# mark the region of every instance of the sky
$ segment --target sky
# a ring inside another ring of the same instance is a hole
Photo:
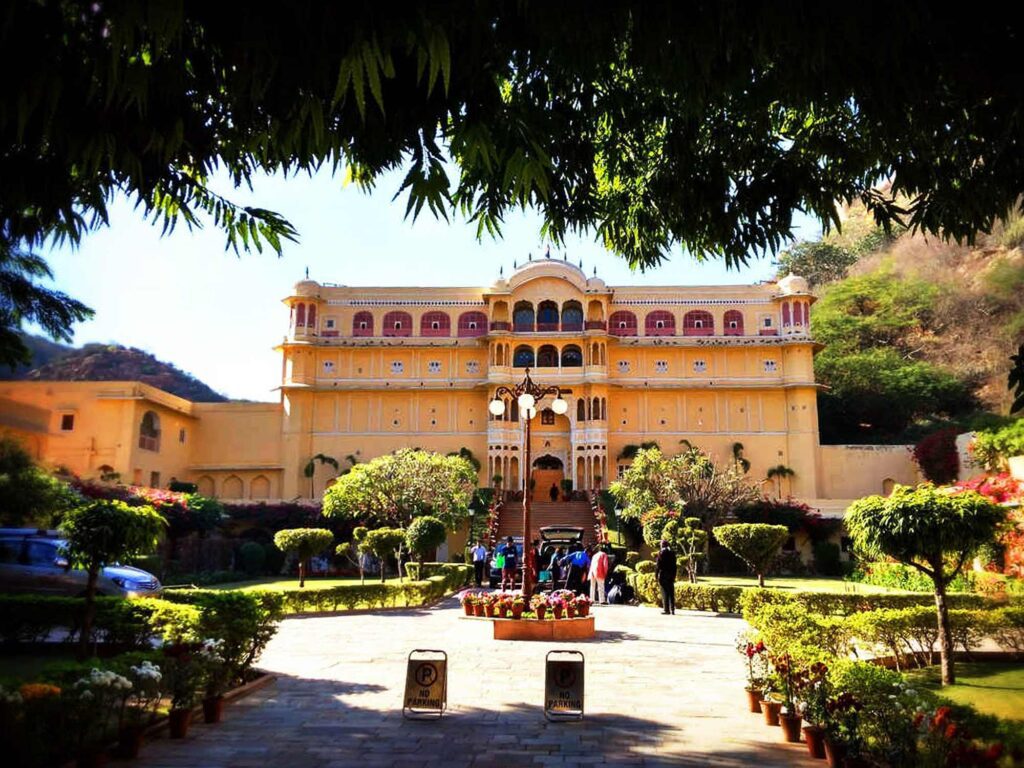
[[[116,343],[143,349],[193,375],[228,397],[264,401],[276,401],[281,372],[280,355],[271,348],[287,333],[287,311],[281,301],[308,269],[313,280],[356,286],[488,286],[497,278],[500,266],[508,276],[514,262],[543,256],[547,247],[539,237],[541,218],[532,211],[508,217],[501,239],[477,240],[475,226],[458,219],[449,224],[426,211],[414,222],[405,218],[405,199],[392,200],[402,174],[382,177],[372,194],[342,183],[342,176],[323,171],[311,177],[264,176],[255,180],[253,189],[232,190],[223,179],[215,186],[235,202],[258,205],[284,215],[300,233],[298,243],[287,243],[280,258],[269,249],[237,256],[225,248],[225,236],[211,224],[192,232],[181,223],[173,233],[164,236],[124,199],[112,202],[109,226],[86,235],[77,249],[67,245],[42,252],[55,274],[53,285],[95,309],[94,319],[75,325],[74,343]],[[748,268],[727,271],[723,262],[698,263],[680,250],[664,265],[641,274],[592,239],[575,237],[551,253],[561,259],[564,250],[573,263],[582,259],[587,276],[596,271],[609,285],[663,285],[742,284],[770,278],[775,273],[770,258],[752,259]],[[798,217],[797,235],[806,240],[820,234],[815,222]]]

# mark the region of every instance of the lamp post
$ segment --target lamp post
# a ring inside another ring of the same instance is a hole
[[[531,503],[529,483],[531,471],[531,419],[536,415],[540,401],[549,395],[555,396],[550,406],[557,415],[564,415],[568,409],[568,403],[563,399],[560,388],[556,386],[542,386],[533,381],[529,374],[531,368],[526,368],[524,380],[514,387],[501,386],[496,390],[494,398],[489,405],[489,412],[495,416],[501,416],[505,410],[505,403],[502,397],[508,395],[516,400],[524,425],[525,451],[525,467],[523,487],[523,529],[524,547],[522,593],[527,598],[531,595],[534,584],[535,557],[530,536],[530,525]]]

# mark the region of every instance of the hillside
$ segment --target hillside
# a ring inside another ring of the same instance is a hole
[[[33,366],[29,369],[19,369],[12,373],[5,370],[0,378],[32,380],[87,381],[140,381],[195,402],[224,402],[228,399],[194,377],[142,350],[115,345],[89,344],[77,348],[56,344],[40,337],[24,335],[23,340],[33,353]]]
[[[842,209],[843,230],[812,243],[800,243],[779,257],[780,275],[790,271],[810,276],[820,300],[811,318],[815,336],[826,345],[815,361],[817,379],[828,388],[819,395],[822,442],[911,442],[942,425],[965,428],[1006,415],[1011,401],[1006,381],[1012,355],[1024,336],[1024,223],[1017,216],[995,226],[989,234],[979,234],[974,245],[958,244],[905,231],[888,238],[859,205]]]

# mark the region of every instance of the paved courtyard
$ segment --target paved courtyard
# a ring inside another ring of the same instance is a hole
[[[150,768],[194,766],[206,768],[344,768],[425,768],[435,766],[484,766],[697,765],[730,766],[814,765],[803,745],[782,745],[780,729],[764,726],[761,716],[745,712],[742,665],[733,640],[744,624],[738,619],[684,611],[671,618],[650,607],[598,606],[595,612],[598,637],[591,641],[567,643],[493,641],[489,622],[462,619],[458,603],[452,598],[431,609],[285,620],[260,665],[280,676],[275,683],[226,710],[224,723],[213,727],[195,723],[186,741],[161,739],[145,747],[142,763]],[[401,718],[407,653],[414,648],[439,648],[449,652],[449,711],[441,721],[413,722]],[[586,655],[586,716],[583,722],[548,723],[542,713],[544,654],[553,648],[578,648]]]

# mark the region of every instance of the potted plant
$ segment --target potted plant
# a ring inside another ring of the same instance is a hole
[[[562,618],[563,613],[565,609],[565,600],[559,596],[552,596],[548,602],[552,612],[553,618],[557,620]]]
[[[827,705],[829,698],[829,688],[827,676],[828,669],[825,664],[818,662],[810,666],[799,680],[797,686],[797,696],[801,705],[803,718],[806,723],[802,730],[811,756],[818,759],[825,759],[825,724],[828,718]]]
[[[101,766],[107,764],[109,757],[105,748],[106,736],[113,717],[119,713],[123,697],[132,688],[132,683],[126,678],[111,671],[93,668],[88,675],[81,678],[74,683],[70,697],[73,703],[72,716],[77,754],[77,765],[84,767]]]
[[[509,605],[513,619],[521,619],[526,607],[526,602],[524,598],[520,593],[510,599]]]
[[[171,701],[169,716],[169,729],[171,738],[185,738],[191,720],[192,710],[197,701],[202,681],[202,671],[194,658],[195,650],[194,644],[178,642],[165,645],[163,651],[168,663],[164,669]]]
[[[766,725],[773,726],[780,726],[779,716],[781,712],[782,702],[779,692],[781,687],[781,682],[777,671],[773,669],[768,675],[766,679],[761,702],[761,710],[763,714]]]
[[[575,609],[578,616],[583,617],[588,616],[591,604],[590,598],[584,595],[580,595],[575,598],[574,603]]]
[[[824,742],[826,758],[830,768],[843,768],[850,760],[858,760],[860,756],[861,740],[859,732],[859,712],[862,705],[850,692],[844,692],[826,702],[827,715],[825,740]]]
[[[795,699],[795,683],[797,675],[791,658],[788,653],[771,660],[778,676],[782,701],[779,719],[785,741],[792,743],[799,742],[802,717],[797,710]]]
[[[473,605],[473,615],[477,617],[483,617],[485,614],[485,608],[488,598],[486,594],[478,593],[474,596]]]
[[[766,649],[763,641],[751,642],[747,635],[741,633],[737,639],[737,650],[746,658],[747,670],[747,683],[745,688],[747,696],[748,708],[751,713],[761,713],[762,690],[764,686],[767,673]]]
[[[493,595],[482,596],[484,615],[489,618],[493,618],[495,616],[496,608],[496,601]]]
[[[538,594],[533,596],[531,600],[531,604],[536,614],[537,620],[544,620],[549,606],[548,599],[546,596]]]
[[[477,599],[476,595],[472,592],[468,591],[463,594],[461,599],[461,603],[466,616],[474,616],[474,609]]]
[[[223,640],[206,639],[196,653],[203,668],[205,693],[202,703],[205,723],[210,724],[221,722],[223,711],[223,695],[230,681],[230,669],[223,655]]]
[[[147,726],[153,722],[162,696],[161,683],[163,675],[159,667],[147,659],[137,666],[130,666],[128,677],[131,683],[131,688],[123,692],[119,716],[117,757],[128,759],[134,759],[138,757],[143,741],[143,735]]]

